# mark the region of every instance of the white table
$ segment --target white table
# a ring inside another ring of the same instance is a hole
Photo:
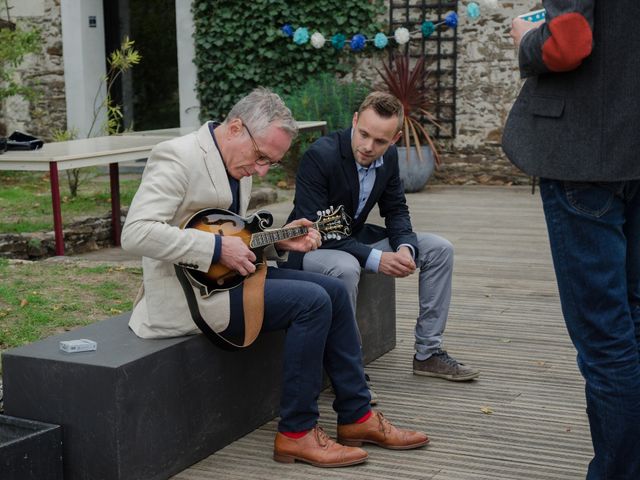
[[[64,255],[64,247],[58,171],[90,166],[109,165],[111,196],[113,241],[115,245],[119,245],[121,227],[120,222],[120,207],[118,163],[147,157],[156,144],[166,140],[167,136],[135,135],[127,136],[110,136],[51,143],[46,143],[40,150],[8,151],[0,155],[0,170],[35,171],[49,171],[51,189],[56,255]]]

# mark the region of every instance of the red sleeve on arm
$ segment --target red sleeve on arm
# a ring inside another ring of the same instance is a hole
[[[544,42],[542,50],[542,57],[545,64],[551,71],[560,72],[569,71],[578,67],[581,63],[591,52],[592,46],[592,31],[585,17],[577,13],[567,13],[554,18],[548,23],[548,27],[552,35]]]

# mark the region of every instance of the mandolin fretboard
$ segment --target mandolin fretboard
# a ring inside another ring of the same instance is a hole
[[[251,237],[250,246],[252,248],[257,248],[272,244],[280,241],[305,235],[308,231],[307,227],[300,226],[298,227],[292,227],[254,233]]]

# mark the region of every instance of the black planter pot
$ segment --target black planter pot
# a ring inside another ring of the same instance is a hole
[[[0,479],[5,480],[63,480],[62,450],[62,428],[58,426],[0,414]]]

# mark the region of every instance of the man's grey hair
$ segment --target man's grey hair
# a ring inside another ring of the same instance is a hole
[[[293,139],[297,136],[298,130],[296,121],[294,119],[290,110],[284,103],[280,96],[266,88],[258,87],[241,99],[234,105],[224,121],[226,123],[234,119],[239,118],[250,129],[252,134],[256,135],[267,128],[270,124],[275,124],[289,135]]]

